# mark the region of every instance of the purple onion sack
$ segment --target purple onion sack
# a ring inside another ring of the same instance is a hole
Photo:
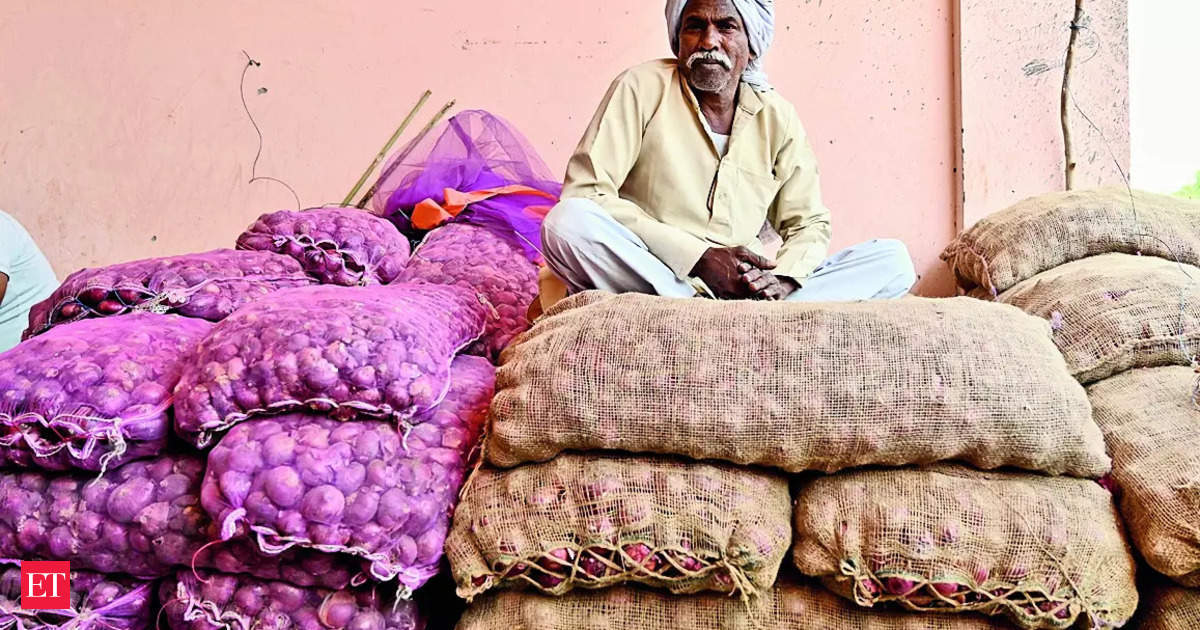
[[[408,261],[410,250],[408,239],[389,221],[353,207],[326,206],[297,212],[285,210],[262,215],[237,239],[237,249],[267,251],[289,256],[299,262],[305,271],[322,283],[346,286],[362,286],[391,283],[401,273]]]
[[[175,419],[177,432],[201,448],[211,443],[215,434],[251,416],[284,413],[305,408],[344,419],[355,417],[390,419],[408,425],[414,416],[437,405],[448,390],[450,364],[457,352],[481,336],[485,314],[474,293],[460,287],[396,284],[368,289],[322,286],[278,292],[247,307],[217,325],[200,345],[195,361],[185,369],[176,391]]]
[[[453,507],[471,454],[477,442],[494,388],[494,367],[480,357],[459,356],[453,364],[451,389],[442,403],[419,419],[406,437],[386,422],[340,422],[327,418],[296,414],[249,420],[233,428],[210,453],[202,491],[202,506],[218,521],[223,539],[252,535],[264,553],[277,553],[297,547],[362,556],[375,580],[397,580],[408,593],[417,589],[437,573]]]
[[[78,630],[143,630],[153,627],[151,604],[154,594],[153,583],[122,576],[110,576],[84,571],[72,571],[70,578],[70,609],[26,610],[21,607],[21,568],[16,564],[0,568],[0,628],[19,630],[47,630],[63,628]]]
[[[466,223],[451,223],[431,232],[418,248],[400,278],[402,282],[425,282],[435,284],[458,285],[476,291],[484,302],[486,321],[483,337],[466,351],[496,360],[500,352],[515,336],[528,329],[527,309],[538,294],[538,269],[520,249],[491,229]]]
[[[359,561],[301,549],[277,559],[258,555],[246,539],[208,545],[215,540],[216,526],[200,505],[199,491],[205,462],[199,456],[165,456],[131,462],[98,479],[90,475],[38,472],[0,473],[0,558],[62,560],[72,561],[72,568],[126,574],[149,580],[169,574],[175,566],[213,567],[226,572],[246,572],[270,579],[287,579],[300,584],[342,588],[359,575]]]
[[[146,259],[99,268],[84,269],[71,274],[51,296],[31,308],[28,327],[22,335],[26,339],[44,332],[57,325],[94,317],[112,316],[139,311],[180,314],[189,317],[217,321],[226,317],[240,306],[278,289],[300,287],[314,284],[294,259],[270,252],[222,250],[164,258]]]
[[[301,587],[282,582],[272,582],[245,576],[206,573],[198,576],[190,572],[181,571],[161,582],[159,594],[163,612],[170,630],[325,630],[332,629],[355,630],[423,630],[425,623],[415,603],[408,601],[388,602],[374,589],[333,590]]]
[[[171,396],[184,364],[190,361],[200,340],[213,328],[210,322],[170,315],[135,313],[124,317],[88,320],[57,328],[27,341],[0,356],[0,466],[36,467],[51,470],[78,469],[100,471],[129,460],[157,455],[166,444],[170,427]]]

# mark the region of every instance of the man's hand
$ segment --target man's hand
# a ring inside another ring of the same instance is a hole
[[[740,246],[729,248],[710,248],[701,257],[692,270],[692,275],[700,278],[715,294],[718,299],[755,299],[759,290],[753,288],[741,269],[746,268],[759,271],[775,269],[776,263],[757,254],[745,247]]]
[[[754,299],[773,301],[784,300],[800,287],[792,278],[777,276],[768,271],[763,270],[744,262],[739,265],[738,269],[743,281],[753,294]]]

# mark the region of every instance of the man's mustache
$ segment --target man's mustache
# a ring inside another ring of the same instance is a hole
[[[705,62],[714,62],[719,64],[728,70],[732,69],[732,61],[725,55],[718,51],[703,51],[692,54],[686,62],[686,66],[690,71],[696,63]]]

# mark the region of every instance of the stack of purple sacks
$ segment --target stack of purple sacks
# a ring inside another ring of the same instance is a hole
[[[22,344],[0,356],[0,628],[214,628],[404,630],[445,625],[437,616],[454,586],[442,576],[444,540],[463,480],[474,460],[495,380],[492,362],[509,341],[529,326],[524,313],[536,295],[538,215],[516,199],[496,200],[462,212],[451,223],[423,233],[404,226],[403,193],[458,172],[451,186],[466,191],[497,185],[496,176],[511,177],[512,160],[492,151],[487,160],[408,150],[420,163],[394,161],[380,183],[390,206],[377,214],[336,206],[263,214],[236,240],[238,249],[136,261],[76,272],[32,312]],[[19,563],[24,560],[68,560],[72,571],[70,608],[50,611],[21,610]],[[469,111],[450,120],[431,150],[469,130],[479,145],[517,134],[490,115]]]

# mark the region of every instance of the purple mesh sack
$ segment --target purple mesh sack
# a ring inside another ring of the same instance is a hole
[[[84,571],[72,571],[70,577],[70,609],[26,610],[21,607],[21,568],[16,564],[0,568],[0,628],[19,630],[47,630],[63,628],[78,630],[142,630],[152,627],[151,601],[153,597],[153,583],[120,576],[110,576]]]
[[[541,259],[540,226],[545,213],[561,194],[562,187],[526,139],[508,122],[485,111],[471,110],[459,113],[450,119],[436,132],[415,140],[398,153],[399,157],[390,161],[376,185],[373,207],[376,213],[391,220],[404,232],[419,238],[419,231],[413,228],[409,220],[415,207],[427,199],[443,204],[448,189],[464,193],[520,185],[538,191],[542,194],[505,194],[472,203],[452,220],[490,227],[508,239],[532,260]]]
[[[494,368],[486,359],[460,355],[453,364],[451,389],[440,405],[420,417],[406,437],[386,422],[340,422],[332,419],[299,414],[249,420],[234,427],[210,453],[201,495],[203,507],[219,522],[222,538],[256,536],[260,551],[271,554],[298,547],[356,555],[367,561],[372,577],[383,581],[397,579],[407,593],[419,588],[437,572],[453,508],[469,457],[478,439],[494,388]]]
[[[157,455],[168,440],[172,393],[182,368],[212,324],[202,320],[135,312],[125,317],[88,320],[57,328],[27,341],[0,356],[0,466],[36,467],[53,470],[81,469],[101,471],[128,460]]]
[[[212,569],[225,573],[250,575],[262,579],[283,581],[300,586],[339,589],[365,582],[367,578],[358,559],[337,554],[329,554],[307,549],[295,549],[274,557],[268,557],[258,552],[255,543],[248,539],[239,539],[218,543],[213,542],[217,532],[214,524],[204,530],[204,537],[210,541],[195,552],[191,566]],[[199,509],[197,496],[195,509]]]
[[[282,413],[307,408],[343,419],[358,416],[393,419],[407,425],[413,416],[438,404],[448,389],[450,363],[459,350],[476,340],[483,330],[484,313],[474,294],[459,287],[423,285],[391,285],[367,289],[323,286],[279,292],[244,308],[219,324],[200,345],[195,361],[185,369],[176,392],[175,420],[177,432],[200,447],[206,447],[217,433],[253,415]]]
[[[521,251],[491,230],[473,225],[455,223],[431,231],[413,255],[408,267],[400,276],[400,281],[413,283],[456,284],[476,291],[485,303],[486,320],[483,337],[466,351],[495,359],[514,337],[528,328],[527,310],[538,293],[538,267],[528,260]]]
[[[326,206],[297,212],[285,210],[262,215],[237,240],[237,249],[267,251],[287,255],[297,260],[308,273],[324,284],[347,286],[361,286],[391,283],[400,273],[409,259],[410,243],[390,222],[356,208]]]
[[[289,579],[303,584],[341,588],[357,576],[357,560],[322,554],[325,558],[314,558],[315,553],[304,549],[280,558],[267,558],[255,553],[246,540],[210,545],[216,534],[215,525],[200,505],[199,493],[204,464],[199,456],[165,456],[155,459],[132,461],[98,479],[88,475],[38,472],[0,473],[0,560],[32,559],[71,560],[72,568],[125,574],[148,579],[165,576],[176,566],[214,567],[223,571],[252,573],[270,579]]]
[[[415,603],[401,600],[387,603],[374,589],[333,590],[298,587],[287,583],[266,581],[245,576],[214,574],[195,575],[191,572],[181,571],[161,582],[159,595],[170,630],[421,630],[426,626]]]
[[[24,339],[40,334],[56,325],[93,317],[111,316],[136,311],[168,312],[218,322],[240,306],[278,289],[306,286],[314,283],[292,258],[272,253],[222,249],[203,253],[164,258],[146,259],[99,268],[84,269],[71,274],[52,295],[32,308]]]

